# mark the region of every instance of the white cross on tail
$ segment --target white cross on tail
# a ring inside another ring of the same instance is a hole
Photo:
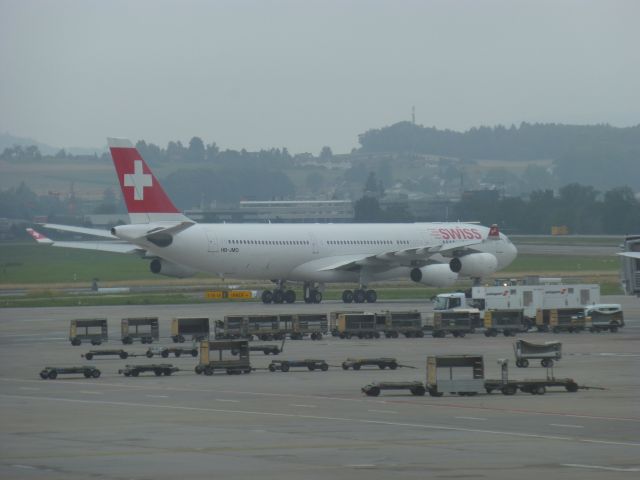
[[[143,173],[143,163],[139,160],[134,160],[134,172],[131,174],[124,174],[124,186],[129,187],[134,187],[134,200],[144,200],[144,187],[152,187],[152,175]]]

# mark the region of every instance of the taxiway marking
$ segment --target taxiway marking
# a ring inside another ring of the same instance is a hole
[[[588,469],[592,469],[609,471],[624,472],[640,472],[640,468],[627,468],[613,467],[593,465],[575,464],[561,464],[561,466],[568,467]]]

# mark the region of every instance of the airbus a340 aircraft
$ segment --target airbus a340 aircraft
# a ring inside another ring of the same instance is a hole
[[[516,247],[496,228],[463,223],[345,224],[198,224],[178,211],[130,140],[109,138],[108,143],[131,222],[108,231],[60,225],[44,224],[49,228],[93,235],[110,239],[102,242],[53,242],[32,232],[35,239],[56,246],[136,254],[151,259],[151,272],[170,276],[187,277],[199,272],[213,273],[224,278],[273,280],[277,287],[263,292],[262,299],[265,303],[293,303],[296,298],[295,291],[287,288],[287,282],[302,282],[304,286],[304,300],[308,303],[320,303],[326,282],[347,282],[359,285],[355,290],[345,289],[341,297],[345,303],[376,302],[377,292],[369,287],[372,282],[396,278],[406,278],[426,285],[442,287],[451,285],[460,277],[485,277],[509,265],[517,255]]]

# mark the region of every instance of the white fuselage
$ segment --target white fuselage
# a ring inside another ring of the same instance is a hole
[[[175,263],[200,271],[237,279],[275,279],[311,282],[365,282],[395,278],[408,278],[410,270],[415,266],[410,259],[402,261],[402,250],[440,245],[447,246],[460,242],[477,240],[474,250],[495,255],[499,270],[511,263],[517,255],[516,249],[506,236],[500,234],[499,239],[487,239],[489,228],[477,225],[458,223],[407,223],[401,224],[196,224],[174,235],[171,245],[162,248],[142,238],[135,239],[127,234],[122,237],[158,256]],[[393,261],[375,266],[366,266],[349,271],[331,267],[367,256],[381,255],[395,251]],[[428,260],[444,262],[449,261],[439,256],[433,256]]]

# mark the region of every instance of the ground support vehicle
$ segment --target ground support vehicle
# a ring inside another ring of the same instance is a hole
[[[315,314],[296,314],[291,316],[291,331],[289,335],[292,340],[300,340],[307,336],[312,340],[321,340],[328,331],[328,320],[326,314]],[[281,322],[284,315],[280,315]]]
[[[384,323],[383,332],[386,338],[398,338],[400,334],[404,335],[407,338],[419,338],[424,336],[424,332],[422,326],[422,317],[419,311],[408,311],[398,312],[388,311],[377,315],[384,318]]]
[[[559,308],[550,310],[549,321],[549,327],[553,333],[567,332],[572,333],[576,333],[586,329],[586,320],[583,307],[576,308]]]
[[[173,318],[171,326],[171,337],[174,343],[184,343],[186,339],[190,337],[194,341],[208,340],[210,331],[209,322],[209,318]]]
[[[389,368],[393,370],[397,369],[399,365],[395,358],[387,358],[384,357],[380,358],[347,358],[341,365],[343,370],[348,370],[350,367],[354,370],[359,370],[363,366],[376,366],[380,369],[384,369]]]
[[[586,323],[589,329],[593,333],[597,333],[603,331],[609,331],[614,334],[620,328],[624,326],[624,315],[620,304],[596,304],[585,308],[584,314],[586,319]]]
[[[485,389],[484,376],[484,362],[482,356],[474,355],[446,355],[442,356],[427,356],[427,374],[425,387],[431,396],[439,397],[446,393],[457,394],[463,396],[470,396],[475,395]]]
[[[640,235],[632,235],[626,237],[622,246],[622,252],[619,253],[622,262],[620,275],[622,285],[626,295],[635,295],[640,298]]]
[[[498,333],[502,332],[504,336],[514,336],[518,332],[526,331],[527,329],[524,323],[524,313],[523,309],[504,309],[500,310],[489,310],[485,311],[484,320],[484,335],[487,337],[494,337],[498,335]]]
[[[536,395],[542,395],[546,393],[547,388],[556,387],[560,387],[569,392],[575,392],[580,388],[594,388],[592,387],[580,387],[573,379],[569,378],[556,379],[552,376],[547,375],[545,379],[508,380],[508,360],[501,360],[501,379],[495,380],[490,379],[485,381],[485,389],[488,394],[498,390],[505,395],[513,395],[519,390],[522,392]]]
[[[96,356],[117,356],[122,359],[125,359],[131,356],[131,357],[138,356],[143,356],[141,355],[131,354],[126,351],[122,349],[102,349],[100,350],[91,350],[85,354],[81,355],[83,357],[88,360],[92,359]]]
[[[215,333],[217,339],[247,339],[251,340],[254,337],[264,341],[276,339],[284,339],[286,335],[292,332],[291,322],[287,319],[290,315],[283,316],[273,315],[228,315],[221,321],[217,321],[215,325]],[[284,317],[281,321],[280,317]]]
[[[327,371],[329,367],[325,360],[311,359],[304,359],[302,360],[274,360],[269,364],[268,369],[272,372],[278,371],[287,372],[292,368],[301,367],[306,368],[310,371],[320,370],[323,371]]]
[[[69,340],[73,346],[79,346],[84,341],[88,341],[93,345],[98,345],[108,341],[107,322],[107,318],[97,318],[93,319],[75,319],[70,321],[70,329]]]
[[[159,326],[158,317],[138,317],[134,318],[125,318],[121,320],[121,326],[122,344],[132,344],[134,340],[139,339],[142,344],[150,344],[159,340]]]
[[[562,359],[562,343],[557,341],[546,342],[543,344],[538,344],[527,342],[523,340],[517,340],[514,344],[514,349],[516,360],[516,366],[520,368],[528,368],[530,359],[540,359],[543,367],[548,368],[553,366],[554,362]]]
[[[364,311],[334,311],[329,313],[328,318],[329,316],[329,324],[328,326],[330,334],[334,337],[339,337],[340,333],[338,329],[338,319],[340,315],[347,314],[364,314]]]
[[[222,340],[210,341],[206,340],[200,342],[200,353],[199,364],[194,368],[197,374],[213,375],[216,370],[222,370],[229,374],[251,373],[252,369],[250,362],[250,354],[249,345],[247,340]]]
[[[91,366],[60,367],[54,367],[46,366],[40,373],[40,377],[43,379],[55,379],[58,375],[65,374],[83,374],[85,378],[98,378],[101,374],[100,370],[95,367]]]
[[[158,355],[164,358],[168,358],[171,353],[176,357],[180,357],[182,355],[190,355],[193,357],[197,357],[198,353],[198,349],[194,347],[191,348],[187,347],[150,347],[145,354],[146,357],[151,358],[155,355]]]
[[[261,352],[265,355],[278,355],[282,350],[280,346],[271,344],[270,345],[265,344],[261,345],[251,345],[249,348],[250,351],[255,352]]]
[[[473,322],[473,312],[462,310],[453,310],[449,311],[434,311],[433,316],[424,327],[426,331],[430,331],[433,338],[443,338],[449,333],[456,337],[463,337],[468,333],[474,333]]]
[[[126,365],[124,369],[119,369],[118,373],[123,375],[127,377],[131,376],[136,377],[141,373],[146,372],[153,372],[157,376],[163,375],[168,376],[176,372],[180,369],[170,364],[147,364],[145,365]]]
[[[416,381],[411,382],[386,382],[374,383],[367,385],[360,390],[368,396],[378,396],[382,390],[409,390],[412,395],[422,396],[427,392],[422,382]]]
[[[377,315],[373,313],[343,313],[338,316],[337,325],[338,337],[345,339],[349,339],[353,337],[364,338],[380,338],[380,334],[384,331],[385,317]]]

